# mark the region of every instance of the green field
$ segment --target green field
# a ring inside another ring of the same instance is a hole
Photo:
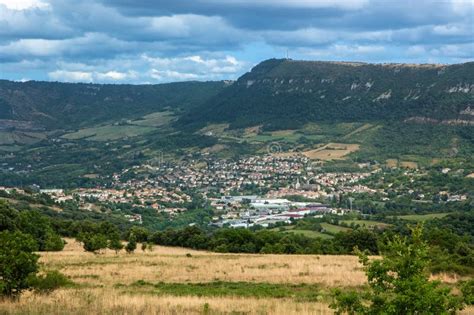
[[[356,225],[361,225],[359,226],[364,227],[370,229],[377,227],[378,228],[385,228],[389,226],[389,224],[384,223],[375,221],[367,220],[343,220],[345,221],[340,221],[348,225],[350,225],[353,223]]]
[[[422,222],[434,219],[441,218],[445,217],[446,216],[451,213],[431,213],[433,214],[415,215],[408,215],[398,216],[398,218],[409,221]]]
[[[176,118],[175,117],[173,113],[169,111],[165,111],[163,112],[158,112],[147,115],[140,119],[132,121],[131,124],[139,126],[152,127],[162,127],[167,125],[172,121]]]
[[[327,291],[321,289],[319,285],[315,284],[281,284],[263,283],[241,282],[230,282],[218,281],[202,283],[165,283],[161,282],[154,284],[140,280],[128,286],[117,286],[117,288],[127,291],[134,292],[138,291],[156,295],[193,296],[203,296],[207,297],[220,296],[246,297],[269,298],[294,298],[300,301],[316,301],[327,295]]]
[[[283,232],[286,233],[299,234],[301,235],[312,238],[321,238],[326,239],[333,238],[333,236],[323,233],[317,231],[307,230],[293,229],[289,229]]]
[[[116,140],[128,137],[134,137],[155,130],[155,128],[146,126],[126,125],[108,125],[104,126],[89,128],[82,129],[76,132],[71,133],[61,136],[66,139],[72,140],[87,139],[87,140],[102,141]]]
[[[62,136],[64,139],[75,140],[83,139],[97,141],[106,141],[122,139],[128,137],[133,137],[148,133],[158,128],[166,126],[176,118],[171,111],[165,111],[163,112],[158,112],[147,115],[139,119],[128,122],[124,124],[113,124],[87,128],[81,129],[75,132],[69,133]]]
[[[0,131],[0,145],[13,145],[17,144],[21,145],[26,144],[32,144],[42,140],[46,138],[46,134],[41,132],[36,132],[16,131]]]
[[[340,226],[327,223],[321,223],[321,227],[327,232],[335,234],[341,232],[345,232],[351,230],[350,228]]]

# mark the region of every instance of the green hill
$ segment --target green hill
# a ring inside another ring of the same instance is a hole
[[[285,59],[272,59],[263,62],[241,77],[234,84],[223,90],[204,104],[192,110],[181,119],[180,123],[201,126],[210,122],[230,122],[232,127],[245,127],[263,124],[267,129],[290,129],[299,128],[305,123],[322,121],[331,122],[407,120],[447,124],[472,123],[474,117],[470,107],[474,101],[474,62],[454,65],[433,65],[377,64],[300,61]]]
[[[38,129],[42,130],[67,129],[94,125],[101,123],[136,118],[168,108],[175,110],[186,110],[203,103],[223,89],[226,84],[222,82],[190,82],[149,85],[125,85],[79,84],[51,82],[16,82],[0,80],[0,123],[0,131],[2,126],[12,129]]]

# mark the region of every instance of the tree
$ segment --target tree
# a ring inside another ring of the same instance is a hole
[[[8,203],[2,200],[0,200],[0,231],[7,230],[13,231],[13,230],[17,229],[17,225],[18,211],[17,211],[11,207],[10,207]]]
[[[23,232],[32,236],[37,242],[39,247],[38,250],[43,251],[59,251],[63,249],[64,245],[60,236],[55,233],[52,228],[49,218],[43,215],[34,209],[33,211],[24,211],[20,212],[18,220],[18,228]]]
[[[34,253],[38,248],[35,241],[30,235],[24,234],[18,231],[13,232],[7,231],[2,231],[0,234],[0,296],[14,297],[18,296],[21,292],[29,287],[28,279],[30,275],[36,274],[38,270],[38,265],[37,263],[39,256]]]
[[[130,238],[132,234],[134,236],[136,241],[139,242],[144,243],[142,242],[147,242],[149,237],[149,232],[146,228],[134,226],[130,228],[130,229],[128,232],[128,238]]]
[[[125,245],[125,249],[129,254],[134,252],[137,246],[137,244],[135,236],[132,233],[129,237],[129,240],[126,246]]]
[[[87,234],[82,237],[82,240],[84,245],[83,246],[85,250],[91,252],[96,253],[102,249],[103,249],[107,248],[108,244],[107,237],[101,234]]]
[[[346,293],[336,290],[334,294],[335,301],[330,305],[339,314],[346,313],[353,314],[451,314],[463,308],[463,302],[461,298],[451,294],[451,288],[440,287],[440,281],[430,281],[428,269],[429,262],[429,247],[422,237],[424,227],[420,225],[411,229],[411,237],[403,237],[396,235],[385,245],[381,246],[382,259],[370,260],[366,254],[357,250],[360,261],[363,265],[368,278],[369,292],[364,297],[353,291]]]
[[[123,249],[124,246],[123,245],[118,234],[112,234],[111,237],[109,241],[108,248],[115,251],[117,255],[119,251]]]

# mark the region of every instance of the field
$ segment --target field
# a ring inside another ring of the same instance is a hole
[[[158,128],[166,126],[175,119],[172,112],[165,111],[163,112],[158,112],[147,115],[139,119],[130,121],[123,124],[112,124],[87,128],[81,129],[77,131],[63,135],[62,137],[66,139],[73,140],[84,139],[96,141],[107,141],[121,139],[128,137],[133,137],[148,133]]]
[[[84,139],[98,141],[105,141],[121,139],[127,137],[132,137],[147,133],[155,129],[153,127],[130,125],[108,125],[104,126],[96,127],[82,129],[76,132],[71,133],[61,136],[66,139],[73,140]]]
[[[321,223],[321,227],[328,232],[331,233],[335,234],[336,233],[343,232],[351,230],[350,228],[340,226],[327,223]]]
[[[359,225],[363,227],[369,228],[371,229],[376,227],[379,228],[385,228],[389,226],[389,225],[384,223],[375,221],[367,220],[345,220],[341,222],[343,222],[346,224],[351,225],[353,222],[355,225]]]
[[[438,218],[442,218],[448,215],[450,213],[431,213],[433,214],[415,215],[409,215],[397,216],[401,219],[412,221],[421,222]]]
[[[315,231],[309,230],[300,230],[290,229],[284,232],[286,233],[301,234],[308,237],[313,238],[317,238],[317,237],[325,239],[332,238],[332,236],[327,234]]]
[[[303,152],[305,156],[311,159],[315,159],[328,161],[333,160],[340,160],[345,158],[349,154],[358,150],[360,146],[359,144],[354,144],[332,143],[328,144],[316,149]]]
[[[359,287],[365,283],[365,276],[358,266],[357,258],[352,256],[315,256],[217,254],[184,249],[155,246],[152,252],[138,250],[133,254],[129,255],[122,252],[117,255],[110,251],[97,255],[84,252],[77,242],[69,240],[63,252],[45,253],[41,255],[44,270],[60,270],[76,283],[75,287],[59,290],[48,296],[42,296],[31,293],[25,294],[18,303],[0,302],[0,313],[33,314],[61,314],[73,312],[77,314],[128,314],[132,313],[157,314],[202,314],[204,309],[208,309],[214,313],[224,313],[235,312],[249,314],[298,314],[330,313],[327,306],[328,295],[331,288],[342,286]]]
[[[16,144],[24,145],[25,144],[32,144],[40,141],[46,139],[47,134],[43,132],[37,132],[15,131],[0,131],[0,145],[5,146],[12,146]]]
[[[366,279],[355,256],[281,255],[220,254],[186,249],[155,246],[152,251],[137,250],[134,254],[118,253],[109,251],[96,255],[84,252],[80,244],[73,240],[69,240],[63,252],[50,252],[41,254],[42,270],[59,270],[76,283],[71,287],[59,289],[48,295],[41,295],[27,291],[17,302],[5,300],[0,302],[0,314],[190,314],[333,314],[328,307],[331,289],[338,287],[360,289],[365,285]],[[457,279],[445,278],[451,282]]]

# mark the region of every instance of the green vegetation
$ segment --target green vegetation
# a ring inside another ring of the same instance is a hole
[[[377,121],[390,119],[400,121],[409,117],[420,116],[438,119],[457,118],[461,110],[465,109],[472,100],[472,96],[464,93],[446,93],[447,89],[459,83],[460,77],[471,83],[474,63],[446,67],[443,76],[438,76],[438,67],[408,67],[400,66],[395,77],[392,67],[368,64],[355,67],[351,65],[321,62],[297,61],[282,59],[272,59],[260,63],[231,86],[223,90],[216,96],[210,99],[204,106],[193,109],[181,119],[181,124],[190,124],[203,125],[209,122],[232,122],[231,127],[249,127],[263,124],[267,130],[297,129],[305,123],[327,121],[334,122]],[[420,90],[414,98],[412,93],[414,86],[421,86]],[[427,88],[435,82],[437,89]],[[381,95],[391,95],[382,99]]]
[[[129,254],[134,252],[135,251],[137,247],[137,243],[135,235],[132,234],[129,238],[127,245],[126,244],[125,249]]]
[[[30,287],[28,279],[38,271],[38,259],[40,257],[33,252],[37,250],[37,244],[31,236],[18,231],[11,232],[9,231],[1,231],[0,236],[0,297],[16,297],[20,295],[22,291]]]
[[[260,298],[293,298],[299,301],[317,301],[327,294],[316,285],[312,284],[275,284],[265,283],[243,282],[227,282],[219,281],[203,283],[161,283],[153,284],[143,281],[137,281],[131,285],[133,291],[145,289],[151,294],[181,296],[198,296],[202,297],[223,296],[249,297]]]
[[[0,80],[0,92],[11,90],[22,90],[22,97],[13,96],[7,97],[0,93],[0,102],[4,110],[0,111],[0,119],[19,120],[12,128],[30,128],[67,129],[91,126],[126,119],[137,119],[143,116],[170,108],[182,110],[199,105],[215,95],[225,87],[225,82],[189,82],[149,85],[80,84],[32,81],[23,83]],[[33,122],[33,126],[26,125],[22,122]]]
[[[339,222],[351,227],[357,227],[357,226],[366,228],[370,229],[377,228],[383,228],[381,229],[388,227],[388,224],[383,223],[381,222],[369,220],[343,220]]]
[[[0,231],[19,231],[32,237],[37,245],[37,249],[41,251],[59,251],[63,249],[64,243],[58,234],[53,229],[50,219],[39,212],[35,210],[29,211],[18,211],[10,206],[9,204],[2,200],[0,200]]]
[[[450,213],[430,213],[432,214],[413,215],[407,215],[399,216],[398,218],[409,221],[422,222],[429,220],[438,219],[446,217]]]
[[[396,235],[381,248],[382,260],[369,260],[368,256],[359,250],[358,255],[367,275],[370,289],[368,293],[363,295],[353,291],[344,293],[339,290],[335,290],[335,300],[331,307],[335,309],[337,314],[347,313],[353,314],[452,314],[464,308],[465,302],[461,297],[453,295],[450,288],[441,286],[439,281],[429,281],[429,246],[422,238],[424,229],[420,226],[412,229],[411,238]]]
[[[331,239],[332,237],[331,235],[323,233],[316,231],[308,230],[290,229],[283,231],[286,233],[299,234],[310,238],[314,238]]]
[[[321,226],[325,232],[329,233],[334,234],[341,232],[345,232],[350,230],[350,228],[346,227],[344,227],[327,223],[321,223]]]
[[[57,289],[63,287],[70,287],[74,285],[72,281],[60,272],[53,270],[55,271],[50,271],[43,275],[37,275],[29,279],[29,284],[34,291],[38,293],[44,294],[48,294]]]
[[[134,137],[150,132],[155,129],[151,127],[130,125],[106,125],[108,126],[95,127],[83,129],[73,133],[65,134],[63,138],[71,140],[85,139],[89,140],[100,141],[104,141],[115,140],[124,138],[129,137]]]
[[[106,236],[102,234],[85,234],[80,237],[81,241],[83,242],[83,246],[85,250],[90,252],[97,253],[101,250],[106,249],[108,246],[108,241]]]

